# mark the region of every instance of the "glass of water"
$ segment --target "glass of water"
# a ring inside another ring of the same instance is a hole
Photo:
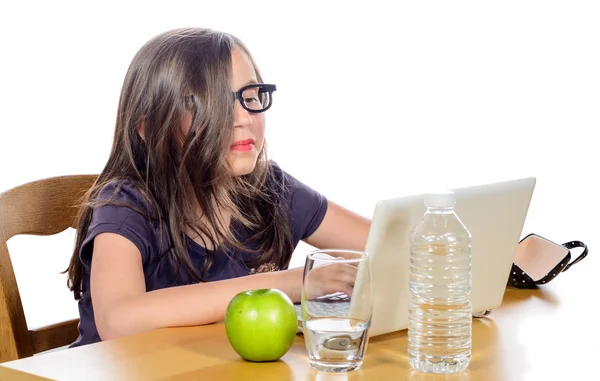
[[[372,295],[369,257],[367,253],[359,251],[329,249],[312,251],[307,257],[304,269],[301,304],[304,338],[311,366],[318,370],[332,372],[344,372],[358,369],[362,364],[366,349],[372,310]]]

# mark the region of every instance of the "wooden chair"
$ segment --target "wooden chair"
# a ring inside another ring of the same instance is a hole
[[[78,337],[78,319],[68,321],[33,330],[28,329],[18,288],[7,245],[7,241],[12,237],[19,234],[36,235],[51,235],[59,233],[74,225],[78,210],[76,206],[80,199],[96,180],[97,175],[73,175],[45,179],[28,183],[14,188],[0,194],[0,362],[8,361],[31,356],[36,353],[70,344]]]

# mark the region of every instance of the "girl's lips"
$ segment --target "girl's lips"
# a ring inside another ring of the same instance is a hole
[[[250,150],[254,148],[254,141],[251,139],[247,139],[245,140],[241,140],[234,143],[231,147],[232,150],[245,152]]]

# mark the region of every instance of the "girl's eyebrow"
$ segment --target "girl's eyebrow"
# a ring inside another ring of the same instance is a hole
[[[238,88],[238,91],[239,89],[251,84],[258,84],[258,81],[256,79],[252,79],[248,81]]]

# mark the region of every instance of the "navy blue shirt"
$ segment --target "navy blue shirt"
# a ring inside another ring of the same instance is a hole
[[[79,305],[80,318],[78,338],[70,347],[101,341],[96,328],[89,284],[90,280],[90,272],[94,238],[101,233],[116,233],[126,238],[136,245],[141,255],[147,292],[172,286],[193,283],[180,280],[174,276],[176,270],[166,255],[161,255],[165,251],[161,244],[160,232],[164,230],[164,224],[162,230],[143,214],[152,215],[148,205],[144,198],[132,183],[125,181],[115,194],[117,183],[111,183],[100,192],[99,199],[111,199],[111,203],[94,209],[93,216],[79,254],[83,267],[83,290]],[[284,184],[284,199],[289,212],[288,216],[294,248],[302,240],[314,233],[321,223],[327,210],[327,201],[325,197],[296,179],[271,162],[269,176],[274,176]],[[247,267],[244,261],[253,253],[233,251],[230,255],[217,251],[214,256],[214,261],[202,280],[209,282],[248,275],[254,270]],[[187,238],[189,256],[197,271],[201,274],[207,250],[191,239]],[[234,234],[243,239],[247,231],[234,227]],[[249,246],[256,246],[251,241]]]

